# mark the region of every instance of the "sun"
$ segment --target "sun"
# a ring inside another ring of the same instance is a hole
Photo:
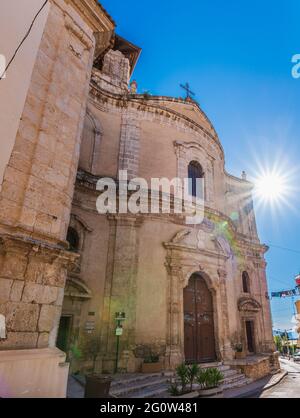
[[[258,175],[253,179],[254,187],[254,196],[253,196],[258,208],[262,207],[272,211],[272,216],[274,215],[278,216],[280,212],[287,214],[287,210],[292,211],[296,210],[293,200],[298,193],[296,193],[297,190],[294,185],[294,176],[291,168],[284,170],[274,166],[271,168],[267,168],[261,169]]]
[[[255,184],[255,192],[258,198],[268,201],[277,201],[281,199],[285,196],[287,189],[285,179],[283,175],[279,173],[273,172],[268,172],[264,173],[256,179]]]

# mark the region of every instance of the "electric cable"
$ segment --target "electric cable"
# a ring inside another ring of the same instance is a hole
[[[30,26],[25,35],[19,44],[12,57],[8,63],[3,73],[1,74],[0,79],[1,81],[14,60],[18,52],[22,46],[25,41],[28,37],[31,31],[36,20],[48,2],[48,0],[45,0],[45,1],[34,17],[34,18]]]

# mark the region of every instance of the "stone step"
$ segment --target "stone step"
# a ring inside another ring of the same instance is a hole
[[[226,372],[227,370],[231,370],[230,366],[228,365],[223,365],[211,366],[205,365],[207,366],[199,365],[201,369],[205,369],[216,368],[222,372]]]
[[[242,374],[237,374],[237,373],[224,379],[223,382],[226,386],[226,384],[231,384],[237,382],[238,382],[246,377]]]
[[[131,376],[129,375],[124,375],[124,377],[120,377],[113,381],[111,385],[111,388],[123,387],[124,386],[129,385],[136,382],[141,382],[154,378],[158,378],[165,377],[165,375],[161,373],[157,374],[157,373],[153,374],[135,374]]]
[[[200,362],[199,367],[204,368],[215,368],[224,367],[224,364],[220,362],[214,362],[212,363],[201,363]],[[225,367],[227,367],[226,365]]]
[[[243,387],[253,382],[252,379],[247,378],[244,376],[240,379],[231,383],[227,383],[222,386],[223,390],[226,390],[236,388]]]
[[[139,392],[139,391],[143,391],[146,389],[158,389],[162,388],[166,389],[168,387],[168,383],[169,379],[168,378],[160,377],[157,377],[153,378],[149,378],[149,379],[138,382],[132,382],[131,384],[118,387],[112,387],[112,388],[110,392],[113,396],[122,397]]]
[[[230,370],[222,371],[222,373],[225,379],[234,376],[241,374],[240,372],[232,369],[228,369]]]
[[[171,396],[169,392],[169,386],[171,379],[175,376],[175,372],[167,372],[169,373],[149,374],[150,375],[143,374],[127,375],[121,376],[111,384],[111,395],[120,398],[168,398]],[[223,391],[224,390],[241,387],[251,383],[252,379],[248,379],[237,369],[232,369],[229,365],[225,365],[221,363],[211,363],[207,364],[201,364],[200,367],[205,368],[210,368],[214,367],[219,369],[223,373],[224,377],[222,384]],[[196,391],[198,386],[196,383],[194,387]]]
[[[170,395],[168,391],[168,385],[164,385],[166,386],[161,386],[157,388],[152,388],[147,390],[141,391],[137,393],[131,395],[130,398],[138,398],[136,399],[145,398],[147,399],[152,398],[166,398],[170,397]]]

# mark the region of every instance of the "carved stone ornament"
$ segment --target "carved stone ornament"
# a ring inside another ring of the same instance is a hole
[[[256,313],[260,311],[262,307],[261,306],[255,299],[248,297],[243,297],[245,298],[241,298],[238,302],[238,308],[240,312],[252,312]]]
[[[175,235],[171,241],[173,243],[179,243],[187,236],[191,234],[191,230],[189,230],[185,229],[180,231]]]

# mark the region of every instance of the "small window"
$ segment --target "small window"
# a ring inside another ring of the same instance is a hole
[[[243,292],[246,293],[250,293],[250,280],[249,275],[245,270],[242,275]]]
[[[67,235],[67,240],[69,244],[69,247],[70,251],[77,252],[79,249],[79,243],[80,241],[79,236],[77,232],[74,228],[70,227],[69,227]]]
[[[201,165],[196,161],[192,161],[189,165],[188,169],[189,187],[189,194],[194,197],[203,198],[204,194],[203,185],[201,184],[202,187],[198,191],[197,188],[197,180],[199,179],[203,179],[204,177],[204,173]]]

